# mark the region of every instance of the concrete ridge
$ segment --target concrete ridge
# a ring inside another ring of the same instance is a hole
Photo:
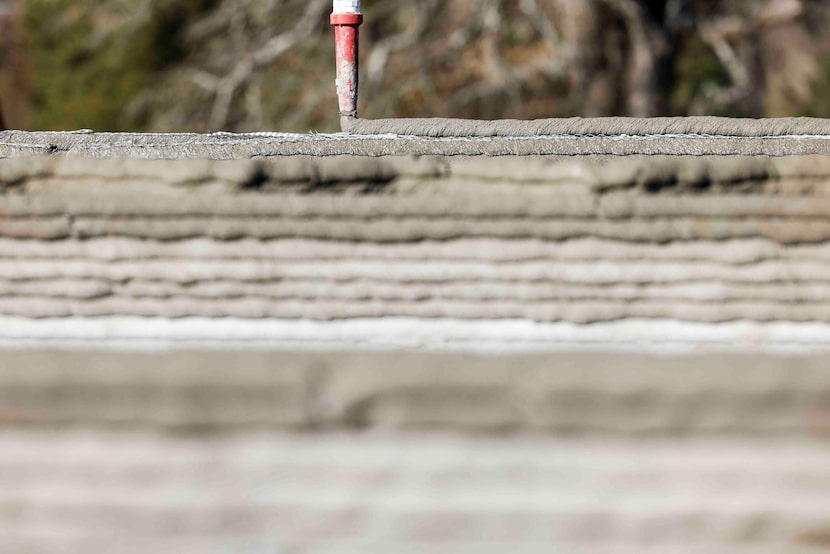
[[[407,302],[442,300],[463,302],[480,301],[513,301],[519,303],[543,301],[574,302],[613,302],[664,301],[668,303],[698,302],[704,304],[715,302],[773,302],[783,308],[792,303],[808,302],[822,304],[830,297],[830,283],[814,282],[797,283],[784,287],[779,283],[740,283],[720,281],[715,279],[695,282],[637,284],[577,284],[553,281],[506,281],[483,283],[473,280],[458,280],[446,283],[400,283],[358,279],[336,284],[327,279],[286,279],[270,282],[213,279],[188,283],[151,279],[130,279],[124,282],[101,279],[56,277],[47,279],[0,280],[0,297],[5,301],[12,297],[26,298],[43,302],[49,299],[74,300],[94,300],[113,296],[123,299],[181,299],[189,302],[199,299],[226,300],[246,298],[260,302],[278,300],[315,302],[323,300],[352,301],[388,301]]]
[[[756,439],[825,437],[830,430],[830,376],[826,373],[827,356],[700,355],[696,356],[654,356],[633,354],[563,353],[511,356],[507,364],[503,358],[453,354],[322,352],[305,353],[193,351],[139,354],[57,350],[32,352],[0,351],[0,427],[39,427],[82,426],[102,428],[235,430],[249,428],[316,431],[387,429],[445,430],[591,436],[738,436]]]
[[[830,142],[827,135],[740,136],[684,135],[604,136],[582,135],[499,137],[434,137],[395,135],[323,135],[245,134],[237,135],[226,133],[206,135],[186,134],[73,133],[5,131],[0,133],[0,158],[54,155],[88,158],[109,158],[120,157],[154,159],[239,159],[263,156],[308,156],[321,157],[341,155],[373,157],[388,156],[528,156],[536,155],[593,156],[667,155],[672,156],[776,156],[830,155]]]
[[[0,236],[8,238],[54,240],[72,237],[86,239],[117,237],[158,240],[164,242],[201,238],[228,241],[250,238],[263,240],[286,239],[322,240],[386,244],[428,241],[436,242],[476,238],[485,238],[510,240],[533,239],[552,241],[592,238],[656,244],[702,240],[706,241],[736,239],[768,239],[781,244],[818,244],[830,240],[830,222],[822,218],[809,219],[764,217],[722,218],[690,217],[658,217],[639,220],[575,219],[473,218],[445,217],[381,217],[365,219],[331,218],[276,218],[222,217],[85,217],[54,216],[38,218],[0,218]]]
[[[450,195],[490,193],[555,194],[589,194],[620,190],[637,190],[651,194],[679,192],[696,195],[757,194],[828,196],[827,179],[830,174],[830,156],[792,156],[780,158],[746,157],[651,156],[568,158],[537,156],[522,159],[469,157],[448,158],[407,156],[374,158],[347,156],[322,157],[305,156],[228,160],[148,159],[125,158],[90,159],[54,156],[0,159],[0,184],[17,192],[74,192],[131,194],[164,193],[187,197],[203,191],[210,196],[220,192],[288,192],[319,196],[350,191],[363,195],[389,194],[411,196],[421,193]]]
[[[527,120],[478,120],[433,118],[417,119],[389,119],[371,120],[355,118],[344,118],[345,131],[358,135],[379,135],[386,134],[425,137],[526,137],[549,136],[638,136],[693,136],[763,138],[787,136],[805,136],[830,137],[830,120],[806,117],[757,119],[695,116],[687,117],[628,118],[624,117],[570,118]]]
[[[456,282],[475,281],[481,283],[551,283],[589,286],[681,284],[719,281],[725,284],[814,284],[827,283],[830,276],[830,264],[820,261],[804,260],[777,260],[738,265],[717,262],[689,263],[666,261],[643,263],[639,260],[603,261],[563,261],[553,264],[545,260],[506,262],[494,265],[484,261],[422,261],[415,267],[407,260],[350,260],[285,262],[264,260],[255,261],[210,259],[178,263],[163,259],[114,261],[75,259],[51,260],[0,260],[0,278],[10,281],[24,281],[59,278],[98,279],[118,283],[138,279],[185,284],[212,281],[262,282],[292,280],[327,281],[333,283],[448,284]]]
[[[351,242],[338,240],[288,239],[261,240],[248,238],[226,241],[215,240],[204,237],[163,242],[147,239],[120,237],[104,237],[81,240],[76,238],[57,241],[43,241],[32,239],[18,239],[0,236],[0,259],[42,261],[71,259],[97,261],[179,260],[183,263],[190,260],[337,261],[353,260],[378,262],[433,261],[484,262],[498,264],[547,260],[581,262],[594,261],[618,262],[622,261],[713,262],[730,265],[739,265],[776,260],[830,262],[830,243],[783,245],[767,239],[738,239],[687,241],[664,243],[635,243],[612,239],[580,238],[561,241],[548,241],[537,239],[504,240],[496,238],[474,237],[449,241],[428,241],[396,243]]]
[[[676,300],[641,298],[634,300],[610,298],[530,300],[475,298],[450,299],[433,296],[423,300],[389,299],[374,296],[357,303],[354,298],[270,298],[259,296],[221,298],[187,295],[171,297],[139,297],[111,296],[103,298],[60,298],[52,296],[20,296],[0,299],[0,314],[34,318],[98,317],[132,315],[145,317],[182,318],[188,317],[319,320],[323,321],[391,317],[434,319],[506,320],[523,319],[540,322],[569,322],[583,324],[631,319],[664,319],[712,323],[739,321],[772,322],[777,321],[806,322],[830,320],[830,303],[805,300],[794,302],[734,298],[705,302],[697,298]]]
[[[786,197],[770,194],[744,194],[651,196],[622,193],[595,195],[524,189],[508,195],[500,192],[488,194],[452,193],[381,194],[357,196],[242,193],[228,194],[219,201],[214,194],[195,194],[171,200],[168,195],[104,194],[59,192],[0,196],[0,216],[15,218],[59,216],[114,216],[149,217],[161,220],[173,217],[265,217],[347,219],[362,220],[389,218],[437,218],[446,217],[499,219],[503,218],[546,219],[556,218],[571,220],[598,218],[614,220],[633,219],[646,220],[667,217],[688,217],[735,218],[745,217],[770,218],[785,217],[802,220],[825,220],[830,210],[830,197]]]

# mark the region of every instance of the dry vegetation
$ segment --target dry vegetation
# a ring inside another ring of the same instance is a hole
[[[361,115],[368,117],[403,116],[508,117],[529,118],[559,116],[710,114],[754,116],[830,115],[830,65],[824,56],[830,49],[830,0],[414,0],[402,2],[364,0],[367,21],[363,28]],[[8,62],[21,57],[22,40],[7,32],[4,47],[5,78],[22,82],[6,102],[32,105],[31,121],[23,107],[5,115],[18,127],[180,130],[333,129],[337,127],[333,85],[333,51],[329,24],[330,0],[28,0],[19,6],[18,36],[26,36],[26,64]]]

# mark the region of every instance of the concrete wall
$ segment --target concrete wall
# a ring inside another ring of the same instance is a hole
[[[265,161],[201,161],[85,160],[70,158],[20,158],[0,162],[0,177],[7,191],[0,199],[0,315],[44,318],[122,316],[177,318],[188,316],[327,320],[390,317],[484,320],[515,319],[582,324],[640,318],[716,323],[739,320],[805,322],[830,320],[830,268],[828,166],[825,158],[624,159],[601,162],[553,162],[542,159],[447,159],[287,158]]]
[[[276,553],[385,552],[805,552],[826,550],[830,525],[830,302],[830,161],[819,154],[827,139],[720,137],[736,151],[773,147],[777,156],[638,156],[650,147],[645,139],[579,139],[603,155],[571,157],[318,156],[342,151],[378,155],[390,148],[421,152],[509,152],[516,140],[465,140],[271,136],[205,137],[4,133],[0,153],[0,213],[0,551],[6,553],[157,552]],[[660,139],[659,148],[699,155],[706,136]],[[549,137],[521,148],[566,148]],[[247,158],[256,153],[300,155]]]

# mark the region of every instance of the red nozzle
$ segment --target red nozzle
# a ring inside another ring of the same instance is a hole
[[[357,117],[359,53],[359,27],[363,21],[363,16],[358,13],[332,13],[331,18],[331,23],[335,28],[337,74],[336,83],[340,113],[342,117]]]

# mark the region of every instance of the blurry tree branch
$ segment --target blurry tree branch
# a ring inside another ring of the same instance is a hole
[[[409,51],[423,42],[430,28],[430,24],[438,15],[441,0],[422,0],[419,4],[418,13],[416,17],[416,23],[410,27],[398,33],[382,38],[374,44],[366,64],[366,77],[365,82],[367,86],[364,90],[371,95],[379,93],[379,88],[385,77],[390,55],[402,52]],[[392,3],[386,3],[387,10],[391,7]],[[378,12],[373,12],[374,16]]]
[[[621,115],[646,116],[695,113],[746,115],[801,113],[823,97],[815,88],[830,71],[829,0],[520,0],[412,0],[405,2],[364,0],[361,113],[364,117],[423,116],[531,118],[582,115]],[[28,0],[22,2],[37,83],[32,101],[41,126],[93,127],[82,117],[98,114],[96,121],[119,128],[165,130],[336,129],[338,120],[333,85],[333,43],[327,19],[331,0]]]
[[[702,26],[700,34],[701,38],[712,50],[729,76],[731,83],[725,87],[712,85],[706,88],[703,93],[692,106],[692,112],[696,114],[704,114],[715,106],[732,104],[746,98],[752,91],[753,84],[747,62],[740,58],[730,41],[744,36],[747,31],[746,25],[739,18],[733,17],[719,20]]]
[[[212,75],[206,72],[197,70],[192,73],[195,82],[215,95],[210,117],[210,126],[214,129],[223,129],[227,121],[231,104],[239,88],[252,88],[246,92],[254,99],[258,94],[254,89],[256,84],[253,78],[256,72],[273,63],[280,57],[307,37],[329,8],[331,3],[329,0],[309,0],[304,12],[298,22],[289,30],[278,34],[256,49],[242,53],[241,58],[228,74],[220,77]],[[230,21],[239,25],[243,25],[235,11]],[[225,1],[225,6],[235,3]],[[244,36],[244,30],[240,30],[240,36]]]

